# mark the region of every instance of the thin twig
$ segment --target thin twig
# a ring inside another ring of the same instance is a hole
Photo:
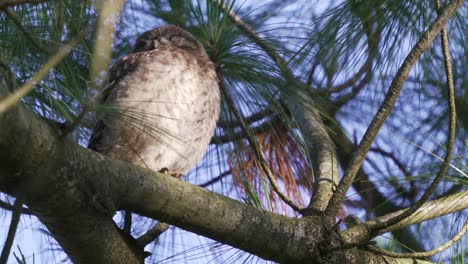
[[[14,205],[12,205],[8,203],[1,200],[0,201],[0,208],[4,209],[5,210],[14,211],[15,209]],[[27,208],[23,207],[21,209],[21,214],[30,215],[33,213]]]
[[[0,264],[8,263],[7,262],[12,247],[16,232],[20,218],[22,210],[23,203],[22,199],[16,198],[16,199],[13,206],[14,206],[14,210],[12,211],[12,215],[8,232],[6,240],[0,257]]]
[[[444,60],[444,63],[447,80],[448,106],[449,106],[449,124],[448,137],[446,145],[446,154],[443,162],[437,175],[420,199],[411,207],[399,215],[384,222],[380,223],[373,228],[373,230],[379,230],[395,224],[408,217],[418,210],[429,198],[434,191],[441,180],[447,173],[450,163],[455,140],[456,126],[456,115],[455,96],[453,76],[451,58],[448,43],[448,33],[444,25],[441,29],[441,42]],[[436,9],[440,19],[443,15],[441,11],[440,1],[436,0]],[[455,0],[448,5],[454,5]],[[464,1],[460,1],[461,4]],[[445,12],[448,7],[444,10]]]
[[[366,84],[368,84],[371,79],[372,81],[373,75],[371,70],[371,73],[366,74],[366,76],[357,84],[352,88],[351,92],[348,93],[338,98],[334,101],[334,107],[337,109],[341,107],[347,103],[351,100],[355,98],[358,93],[364,88]]]
[[[353,157],[328,205],[325,211],[325,217],[328,225],[333,225],[335,221],[335,216],[345,198],[346,193],[354,180],[360,168],[371,145],[384,122],[391,112],[393,108],[405,81],[414,65],[422,54],[430,45],[440,31],[463,3],[463,0],[455,0],[450,2],[440,15],[424,33],[405,59],[397,73],[381,105],[370,124]]]
[[[373,152],[377,153],[383,156],[388,158],[394,162],[398,168],[404,175],[406,177],[410,177],[411,173],[407,170],[405,165],[392,153],[388,151],[384,150],[380,148],[370,148],[370,151]],[[413,201],[414,198],[416,194],[416,188],[415,183],[414,181],[410,181],[410,191],[405,190],[401,184],[397,183],[397,186],[393,186],[396,188],[397,192],[401,193],[403,196],[411,201]]]
[[[374,16],[370,15],[365,18],[360,17],[363,28],[367,37],[367,59],[355,75],[342,83],[338,85],[327,88],[327,93],[335,93],[340,92],[352,86],[354,86],[351,93],[344,96],[344,98],[349,99],[354,98],[357,93],[372,79],[373,75],[372,67],[374,59],[378,53],[378,46],[380,39],[382,28],[381,23],[378,23],[379,19],[374,19]],[[360,83],[356,85],[355,84],[361,77],[365,72],[365,75]],[[337,101],[339,102],[344,101],[340,97]],[[379,7],[376,7],[376,12],[379,13]],[[376,28],[372,27],[377,20]],[[374,15],[378,17],[378,14]]]
[[[0,74],[4,75],[5,76],[0,76],[1,77],[6,81],[7,89],[10,92],[12,92],[17,89],[18,85],[17,79],[16,79],[15,75],[8,64],[4,62],[0,59],[0,68],[3,68],[3,70],[0,69]]]
[[[468,230],[468,222],[467,220],[462,228],[457,234],[444,244],[439,247],[433,249],[433,250],[425,252],[402,253],[394,252],[375,247],[376,246],[368,246],[367,249],[372,252],[376,254],[383,255],[391,257],[400,258],[425,258],[430,257],[445,250],[450,247],[454,244],[461,239]]]
[[[131,232],[132,218],[132,213],[129,211],[125,211],[124,214],[124,225],[122,229],[122,232],[127,235],[131,236]]]
[[[158,222],[154,227],[149,230],[144,234],[137,239],[137,243],[142,247],[143,247],[154,241],[162,234],[170,228],[170,225],[166,223]]]
[[[221,73],[218,73],[219,81],[220,88],[224,95],[227,103],[236,117],[239,123],[242,130],[245,134],[248,141],[259,161],[261,166],[267,177],[273,189],[283,201],[295,210],[299,212],[303,210],[303,208],[297,204],[286,195],[282,192],[277,183],[275,177],[271,171],[261,152],[245,122],[242,116],[236,108],[234,102],[225,85]]]
[[[234,133],[227,133],[224,135],[220,136],[216,136],[211,139],[210,144],[220,144],[232,142],[241,140],[245,138],[245,134],[241,132],[236,132]],[[281,121],[280,120],[277,116],[271,118],[269,121],[270,122],[266,122],[258,126],[251,128],[251,131],[253,135],[257,135],[258,134],[267,132],[273,129],[275,124]]]
[[[64,0],[58,0],[56,3],[56,11],[57,15],[56,22],[56,36],[55,41],[57,44],[58,45],[61,41],[64,30],[64,15],[65,9],[64,4]]]
[[[257,112],[245,118],[244,119],[247,124],[250,124],[259,121],[268,117],[274,114],[274,112],[270,109],[265,109]],[[218,127],[228,128],[232,128],[240,126],[239,125],[239,123],[234,121],[220,120],[217,124]]]
[[[318,62],[314,62],[311,67],[307,75],[307,79],[305,84],[308,86],[311,86],[313,81],[313,76],[318,65],[319,67],[320,63],[317,61]]]
[[[200,187],[201,187],[205,188],[221,180],[227,176],[232,174],[231,170],[228,170],[209,180],[202,184],[197,185]]]

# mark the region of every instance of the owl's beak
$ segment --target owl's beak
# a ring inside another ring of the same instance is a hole
[[[159,38],[159,41],[160,43],[165,45],[170,44],[170,41],[166,38],[163,37]]]

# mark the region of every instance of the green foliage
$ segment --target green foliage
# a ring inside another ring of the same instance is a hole
[[[306,140],[307,136],[298,127],[297,121],[281,100],[282,96],[288,96],[298,103],[320,111],[326,124],[333,123],[348,134],[351,142],[357,144],[389,86],[398,68],[410,49],[437,16],[433,1],[356,0],[340,1],[271,1],[260,5],[254,1],[195,1],[128,1],[116,28],[113,55],[114,61],[130,50],[136,36],[145,30],[167,23],[179,25],[193,33],[204,45],[235,103],[235,110],[223,102],[221,118],[211,149],[200,168],[201,173],[208,180],[217,176],[214,172],[223,168],[231,172],[214,185],[217,191],[237,197],[254,206],[282,212],[281,201],[275,196],[263,175],[233,112],[239,110],[264,151],[266,160],[279,166],[275,169],[282,186],[300,203],[304,197],[309,198],[313,176]],[[444,152],[448,115],[446,81],[440,43],[438,39],[418,62],[408,80],[392,114],[379,134],[362,169],[368,178],[358,180],[369,183],[369,188],[352,197],[344,209],[371,218],[380,214],[412,204],[423,192],[436,172]],[[98,14],[94,5],[87,1],[46,1],[36,4],[16,5],[0,12],[0,59],[2,74],[11,86],[15,82],[20,86],[33,76],[57,49],[88,26],[96,24]],[[44,118],[59,122],[73,122],[94,93],[89,84],[91,59],[96,35],[94,27],[92,32],[24,98],[23,102]],[[467,9],[466,4],[447,25],[453,64],[458,121],[457,142],[451,169],[434,195],[440,196],[467,189],[468,78]],[[235,13],[255,30],[287,62],[295,81],[293,86],[275,60],[231,21],[229,12]],[[93,110],[103,119],[121,115],[127,122],[140,122],[143,114],[129,109],[113,109],[97,103]],[[73,134],[73,140],[85,146],[94,123],[95,115],[87,114]],[[407,231],[418,242],[411,248],[433,246],[430,230]],[[452,263],[463,263],[466,257],[463,250],[451,253]],[[156,125],[146,121],[152,135],[163,133]],[[390,248],[405,249],[403,241],[387,243]],[[316,101],[305,101],[300,92],[310,93]],[[12,70],[14,78],[4,73],[3,66]],[[386,199],[376,204],[372,199],[378,195]],[[26,263],[20,249],[21,257],[15,256],[18,263]],[[466,213],[456,221],[463,222],[467,218]],[[345,170],[344,160],[340,160],[340,166]],[[338,133],[328,128],[331,136]]]

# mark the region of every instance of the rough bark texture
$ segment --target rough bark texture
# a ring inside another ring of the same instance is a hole
[[[23,107],[14,107],[0,117],[0,161],[0,166],[4,173],[0,174],[0,188],[7,193],[17,197],[23,197],[30,210],[46,225],[71,259],[76,263],[139,263],[138,259],[129,249],[117,230],[110,216],[96,210],[91,207],[93,195],[87,195],[94,191],[92,187],[93,183],[84,177],[80,177],[80,171],[75,169],[85,165],[83,160],[76,159],[74,149],[67,140],[61,141],[48,124]]]
[[[284,101],[300,127],[307,143],[308,152],[311,157],[314,173],[315,184],[314,188],[313,197],[308,207],[317,212],[324,211],[328,204],[328,202],[333,194],[334,187],[339,183],[339,172],[337,158],[335,152],[334,146],[328,134],[319,112],[314,105],[312,107],[312,102],[318,101],[311,98],[309,93],[301,92],[300,95],[301,101],[297,102],[297,95],[291,100],[285,96],[282,97]]]
[[[142,260],[133,254],[114,226],[109,213],[117,209],[130,209],[143,215],[154,218],[233,246],[267,259],[283,263],[383,263],[382,257],[356,248],[327,252],[320,250],[319,244],[338,245],[340,242],[335,231],[325,230],[319,217],[312,217],[300,219],[287,217],[260,210],[237,201],[165,175],[110,159],[83,148],[65,139],[60,139],[48,124],[29,110],[22,106],[16,106],[0,117],[0,166],[0,190],[12,195],[24,197],[25,202],[47,227],[75,263],[136,263]]]

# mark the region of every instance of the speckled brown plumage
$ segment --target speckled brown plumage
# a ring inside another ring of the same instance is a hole
[[[106,105],[113,109],[112,114],[103,115],[94,130],[89,143],[89,148],[111,157],[155,170],[168,169],[171,174],[185,174],[201,160],[212,136],[219,114],[220,94],[214,66],[209,59],[202,45],[189,33],[178,27],[169,25],[145,32],[137,38],[133,52],[122,58],[114,64],[110,71],[109,89],[104,96]]]

